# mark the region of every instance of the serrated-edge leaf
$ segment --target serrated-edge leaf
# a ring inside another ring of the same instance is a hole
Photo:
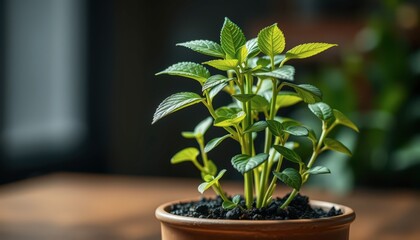
[[[283,157],[292,162],[293,162],[297,163],[302,164],[302,161],[300,156],[293,150],[283,146],[277,145],[273,145],[274,149],[282,155],[283,155]]]
[[[348,118],[341,112],[339,110],[335,109],[333,109],[333,113],[335,118],[335,122],[338,124],[340,124],[350,128],[357,132],[359,132],[359,130],[357,126]]]
[[[321,43],[305,43],[294,47],[286,52],[286,58],[289,59],[301,59],[313,56],[326,50],[332,47],[337,46],[337,44]]]
[[[351,152],[344,144],[337,140],[329,138],[325,138],[323,142],[326,148],[331,150],[343,153],[350,156],[353,154]]]
[[[224,82],[225,81],[229,79],[225,76],[219,74],[209,77],[204,83],[202,89],[203,92],[208,89],[213,87]]]
[[[193,79],[198,81],[201,83],[205,82],[210,76],[210,72],[205,67],[200,64],[192,62],[181,62],[174,64],[162,71],[155,74],[158,75],[165,74],[179,76]]]
[[[259,121],[257,122],[256,122],[247,128],[243,133],[245,134],[251,132],[257,132],[262,131],[266,129],[268,125],[266,121]]]
[[[231,162],[234,168],[242,174],[243,174],[257,167],[268,159],[269,155],[265,153],[261,153],[252,157],[248,155],[243,154],[235,155],[231,160]]]
[[[311,169],[307,170],[307,174],[308,173],[312,175],[325,174],[327,174],[331,173],[330,169],[326,168],[328,167],[322,166],[317,166],[313,167]]]
[[[322,102],[318,102],[313,104],[308,104],[308,107],[311,111],[313,113],[320,119],[323,121],[327,121],[333,118],[334,116],[332,109],[328,104]]]
[[[206,145],[204,149],[204,150],[207,154],[209,152],[216,147],[222,142],[226,139],[231,136],[231,134],[227,134],[221,137],[215,138],[209,141]]]
[[[194,41],[190,41],[176,44],[176,46],[181,46],[185,47],[202,54],[214,57],[224,58],[225,54],[221,46],[217,43],[212,41],[206,40],[192,40]]]
[[[245,36],[240,28],[234,23],[229,19],[226,16],[220,35],[220,40],[221,46],[228,58],[232,59],[235,58],[236,53],[239,49],[241,47],[246,43],[246,39]]]
[[[299,191],[302,184],[302,178],[298,171],[295,169],[291,168],[287,168],[280,172],[273,172],[274,175],[288,186],[293,188]]]
[[[225,81],[224,83],[219,84],[213,87],[209,92],[209,97],[212,99],[221,91],[228,85]]]
[[[246,45],[247,51],[248,51],[247,58],[252,58],[256,56],[260,53],[260,50],[258,46],[258,42],[257,38],[253,38],[253,39],[248,40],[245,45]]]
[[[294,79],[295,68],[292,66],[289,65],[285,65],[272,71],[264,72],[260,72],[254,73],[255,76],[262,77],[271,77],[284,80],[293,81]]]
[[[200,134],[203,135],[204,135],[211,125],[212,125],[213,121],[212,117],[208,117],[202,121],[198,124],[197,125],[194,130],[194,133],[196,136]]]
[[[282,135],[283,131],[283,127],[281,123],[275,120],[267,120],[268,127],[271,133],[276,136],[278,137]]]
[[[172,164],[176,164],[181,162],[190,161],[196,161],[196,158],[199,154],[199,150],[196,148],[192,147],[188,147],[188,148],[183,149],[178,152],[171,158],[171,162]]]
[[[273,56],[279,54],[284,51],[285,45],[285,40],[284,35],[280,29],[278,28],[277,23],[276,23],[272,25],[264,28],[259,32],[258,37],[258,44],[260,51],[269,56]]]
[[[217,60],[212,60],[202,63],[211,66],[219,70],[226,71],[231,70],[235,70],[239,63],[238,59],[215,59]]]
[[[233,97],[239,101],[243,103],[245,103],[249,101],[257,95],[255,94],[236,94],[231,96]]]
[[[160,119],[172,113],[192,105],[200,102],[203,100],[200,95],[190,92],[179,92],[181,93],[176,93],[168,97],[161,102],[157,108],[154,114],[152,124],[153,124]]]

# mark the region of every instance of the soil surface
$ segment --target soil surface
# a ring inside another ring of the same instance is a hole
[[[283,209],[279,208],[286,199],[287,199],[288,195],[284,196],[286,197],[274,199],[268,207],[260,209],[255,208],[248,210],[245,209],[245,201],[242,199],[240,203],[241,207],[236,207],[229,210],[223,209],[222,204],[223,200],[219,197],[215,198],[203,198],[198,201],[181,203],[171,206],[171,213],[177,215],[200,218],[215,219],[225,219],[248,220],[277,220],[300,219],[311,219],[341,215],[342,211],[339,209],[332,208],[327,211],[320,208],[312,208],[309,204],[309,200],[307,196],[297,195],[287,208]]]

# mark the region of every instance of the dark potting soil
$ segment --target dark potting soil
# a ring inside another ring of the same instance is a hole
[[[249,210],[245,209],[245,202],[242,198],[240,204],[243,208],[237,207],[229,210],[223,209],[222,204],[223,200],[219,197],[215,198],[202,198],[198,201],[181,203],[171,206],[171,213],[177,215],[200,218],[215,219],[225,219],[248,220],[277,220],[300,219],[311,219],[341,215],[342,211],[333,207],[327,211],[320,208],[313,208],[309,205],[309,201],[308,197],[298,194],[286,209],[281,209],[279,208],[286,199],[287,199],[288,195],[282,198],[275,198],[267,207],[259,209],[253,208]]]

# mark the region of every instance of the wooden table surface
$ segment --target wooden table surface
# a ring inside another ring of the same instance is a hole
[[[160,240],[160,228],[159,223],[154,217],[154,209],[160,204],[167,201],[200,196],[195,187],[200,183],[196,180],[99,175],[66,173],[58,173],[0,186],[0,240],[53,240],[80,240],[102,240],[115,239]],[[317,192],[312,189],[307,189],[303,192],[315,199],[337,202],[352,207],[356,212],[356,221],[352,224],[350,239],[355,240],[420,240],[420,191],[390,191],[356,190],[351,194],[346,196],[337,196],[323,192]],[[240,191],[239,185],[235,183],[224,183],[226,190],[231,191]]]

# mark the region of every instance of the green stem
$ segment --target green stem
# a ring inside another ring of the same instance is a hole
[[[202,136],[198,138],[197,137],[197,141],[199,145],[200,149],[201,155],[203,162],[205,168],[208,169],[208,158],[206,152],[204,150],[204,137]]]
[[[282,209],[286,208],[294,198],[295,198],[299,191],[295,189],[291,192],[291,193],[288,198],[280,207]]]

